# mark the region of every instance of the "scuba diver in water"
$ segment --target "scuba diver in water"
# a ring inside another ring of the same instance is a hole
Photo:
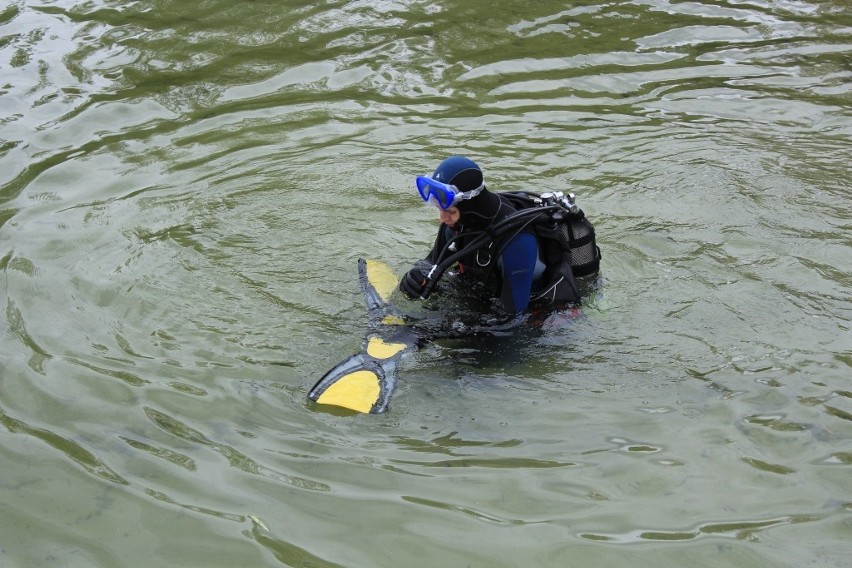
[[[538,306],[559,306],[578,305],[582,299],[578,280],[598,274],[601,255],[595,241],[594,228],[574,202],[574,196],[557,192],[540,194],[523,191],[493,193],[486,187],[482,171],[474,161],[462,156],[451,156],[440,163],[431,176],[417,176],[416,185],[420,198],[438,207],[441,224],[433,247],[425,259],[418,261],[400,280],[399,289],[411,299],[428,297],[445,271],[453,267],[465,294],[497,298],[504,314],[510,317]]]
[[[486,187],[481,169],[469,158],[454,155],[441,162],[431,176],[417,176],[415,185],[422,200],[437,206],[441,224],[432,250],[400,279],[398,288],[410,298],[427,299],[447,270],[453,275],[441,290],[457,292],[441,299],[438,317],[401,314],[390,302],[390,296],[396,286],[396,275],[376,261],[359,260],[359,271],[373,325],[360,351],[329,370],[310,390],[307,397],[318,404],[368,413],[385,412],[396,382],[398,363],[403,354],[421,345],[428,338],[466,338],[478,336],[509,336],[509,343],[500,345],[502,356],[522,342],[515,341],[514,330],[524,322],[532,323],[529,329],[541,329],[550,310],[537,310],[538,306],[574,308],[580,303],[585,280],[597,274],[601,258],[592,225],[574,202],[574,196],[555,192],[539,194],[523,191],[493,193]]]

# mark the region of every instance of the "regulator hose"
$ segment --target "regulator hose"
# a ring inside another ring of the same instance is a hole
[[[461,259],[482,249],[507,232],[514,228],[534,221],[536,217],[547,214],[551,214],[564,209],[557,205],[524,209],[516,212],[500,221],[456,252],[445,259],[433,265],[426,277],[427,282],[420,295],[420,299],[427,299],[432,292],[445,271]],[[438,258],[443,255],[444,250]]]

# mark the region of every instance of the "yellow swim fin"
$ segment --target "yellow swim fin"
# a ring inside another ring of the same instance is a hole
[[[386,335],[368,335],[360,352],[343,361],[327,372],[309,391],[308,398],[318,404],[336,406],[364,413],[381,413],[387,409],[391,393],[395,387],[398,361],[404,353],[418,345],[419,339],[414,333],[404,327],[386,328]]]
[[[403,319],[393,314],[389,300],[398,283],[397,277],[389,266],[379,261],[358,259],[359,276],[375,329],[366,336],[361,352],[353,355],[329,370],[308,392],[308,398],[320,405],[328,405],[365,413],[380,413],[385,411],[396,382],[396,374],[398,361],[404,353],[419,345],[420,339],[413,331],[405,327]]]

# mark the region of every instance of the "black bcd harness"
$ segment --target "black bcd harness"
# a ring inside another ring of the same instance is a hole
[[[446,257],[441,253],[428,276],[429,282],[421,297],[428,297],[445,270],[464,256],[480,251],[499,241],[505,242],[519,231],[531,229],[537,237],[540,245],[540,256],[546,267],[541,281],[544,282],[532,299],[533,303],[546,304],[579,303],[581,297],[574,279],[596,274],[599,270],[601,253],[596,243],[594,227],[574,201],[574,195],[554,192],[540,194],[526,191],[510,191],[497,194],[507,200],[517,211],[497,223],[478,238],[466,244],[461,251]]]
[[[574,195],[555,192],[540,194],[525,191],[501,192],[501,194],[519,211],[540,208],[548,210],[547,215],[537,216],[532,226],[540,245],[540,256],[546,267],[542,280],[544,284],[531,301],[535,303],[580,303],[580,294],[575,279],[598,274],[602,254],[596,243],[594,227],[576,203]]]
[[[538,218],[533,226],[542,246],[542,259],[549,266],[564,262],[567,254],[574,278],[593,275],[599,271],[601,252],[596,244],[594,228],[581,209],[576,206],[573,194],[564,195],[560,192],[540,194],[525,191],[501,192],[500,196],[505,196],[517,210],[539,207],[546,207],[556,204],[559,208],[548,215]]]

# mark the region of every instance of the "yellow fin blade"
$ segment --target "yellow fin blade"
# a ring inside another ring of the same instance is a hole
[[[382,262],[374,260],[366,260],[366,272],[368,281],[384,301],[388,302],[398,283],[398,279],[391,267]]]
[[[391,343],[385,342],[381,337],[371,337],[368,342],[367,347],[367,354],[376,359],[389,359],[407,348],[409,346],[404,343]]]
[[[406,325],[406,321],[401,317],[394,315],[387,315],[381,320],[381,324],[386,325],[390,325],[401,326]]]
[[[379,398],[381,390],[380,385],[380,379],[376,373],[366,370],[359,370],[343,376],[330,386],[316,401],[317,403],[337,406],[365,413],[369,413],[373,406]]]

